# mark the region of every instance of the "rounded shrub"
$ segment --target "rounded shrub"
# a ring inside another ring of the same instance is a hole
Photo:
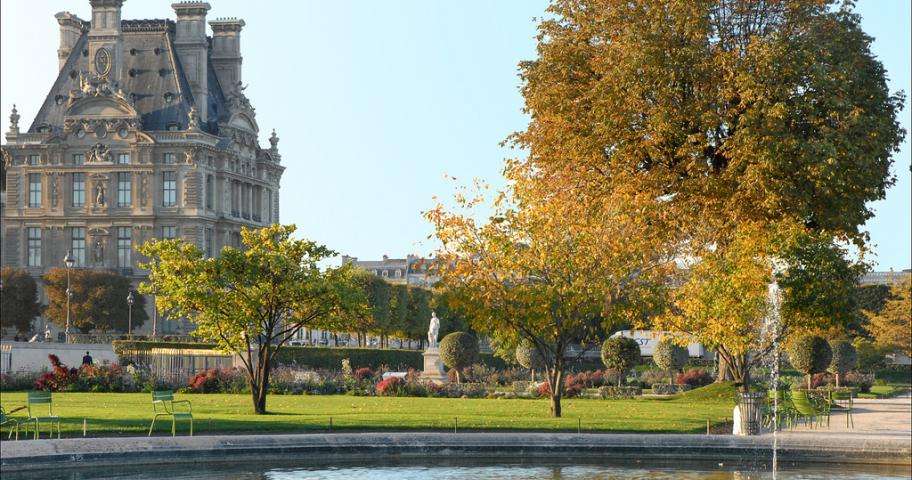
[[[602,361],[606,367],[619,373],[618,382],[618,386],[620,386],[627,372],[639,363],[641,358],[639,345],[635,340],[624,337],[608,338],[602,345],[601,354]]]
[[[439,351],[441,359],[446,366],[456,371],[457,383],[461,383],[461,371],[465,368],[470,366],[477,361],[479,352],[477,339],[472,335],[465,332],[455,332],[447,335],[440,341],[439,347]]]
[[[789,360],[793,367],[807,376],[808,380],[808,388],[811,389],[811,377],[813,374],[825,372],[831,363],[832,357],[832,351],[828,342],[821,337],[812,335],[807,335],[795,339],[789,346],[788,352]]]
[[[668,372],[678,371],[682,369],[689,358],[688,352],[686,349],[675,344],[666,338],[661,340],[657,345],[653,353],[653,360],[657,367]]]
[[[530,341],[523,339],[516,348],[514,355],[516,363],[532,372],[532,378],[534,382],[535,370],[543,370],[545,367],[545,363],[541,356]]]
[[[830,363],[828,371],[836,376],[836,387],[840,386],[841,377],[846,373],[854,369],[857,363],[857,352],[855,347],[848,341],[843,339],[831,342],[830,345],[832,352],[832,359]]]

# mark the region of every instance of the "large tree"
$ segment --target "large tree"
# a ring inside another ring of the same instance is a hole
[[[838,7],[834,0],[797,0],[786,2],[751,0],[659,0],[641,3],[624,0],[554,0],[539,27],[537,58],[521,64],[522,91],[531,120],[527,129],[512,136],[513,143],[529,152],[526,163],[541,198],[557,195],[573,202],[618,198],[623,191],[643,206],[657,206],[679,221],[670,228],[655,226],[668,242],[676,243],[696,268],[682,291],[693,298],[677,297],[681,331],[706,328],[703,340],[718,347],[727,341],[737,370],[745,374],[752,361],[748,352],[767,350],[770,342],[761,345],[759,331],[766,310],[764,284],[741,278],[751,271],[757,280],[771,277],[773,263],[785,262],[783,317],[796,326],[828,323],[825,304],[797,287],[809,281],[818,292],[843,292],[845,273],[855,268],[843,258],[835,273],[819,269],[811,275],[800,275],[812,269],[771,245],[744,245],[785,230],[797,241],[805,236],[819,237],[820,253],[840,251],[839,242],[852,242],[864,251],[867,238],[858,228],[873,215],[869,202],[882,198],[895,179],[890,172],[892,158],[905,134],[897,120],[905,95],[888,91],[885,69],[870,50],[871,38],[864,33],[850,2]],[[849,312],[851,305],[839,300],[829,307],[830,314],[838,306]],[[722,295],[714,299],[701,291],[714,288]]]
[[[141,284],[141,291],[155,295],[157,306],[177,317],[185,317],[196,324],[195,336],[216,343],[220,350],[238,355],[246,368],[255,414],[265,414],[270,372],[277,352],[302,328],[344,330],[349,326],[338,321],[352,318],[352,312],[363,307],[364,295],[354,282],[351,265],[321,269],[318,263],[336,254],[331,249],[311,241],[293,238],[296,227],[275,224],[258,230],[243,228],[241,232],[244,249],[225,247],[217,258],[206,258],[196,245],[177,240],[150,241],[138,249],[150,260],[142,267],[150,270],[149,281]]]
[[[850,2],[836,8],[836,0],[797,0],[781,2],[754,0],[660,0],[644,2],[621,0],[554,0],[539,28],[538,58],[521,64],[522,89],[531,123],[513,139],[529,151],[529,160],[552,190],[575,190],[582,196],[606,194],[623,187],[649,198],[662,199],[665,208],[686,219],[692,245],[721,242],[743,222],[768,222],[788,219],[840,236],[859,238],[858,227],[873,215],[869,202],[882,198],[894,179],[890,172],[891,158],[905,134],[896,120],[905,96],[888,91],[885,68],[870,50],[871,38],[863,32]]]
[[[642,318],[643,312],[653,310],[674,255],[657,235],[656,224],[661,218],[632,214],[641,211],[632,201],[577,203],[544,199],[525,190],[526,176],[532,173],[511,162],[506,172],[516,187],[497,197],[492,204],[493,214],[485,221],[476,221],[473,207],[480,204],[481,198],[456,195],[456,203],[466,211],[451,211],[439,206],[427,213],[442,247],[438,255],[441,281],[461,309],[468,313],[468,320],[474,330],[502,343],[515,345],[524,340],[534,348],[545,365],[551,392],[551,413],[560,417],[565,369],[572,359],[571,348],[581,346],[573,355],[578,355],[600,342],[602,335],[614,324]]]
[[[110,271],[79,268],[69,271],[72,296],[70,302],[70,327],[84,333],[96,330],[103,332],[126,332],[131,319],[134,331],[142,325],[148,318],[145,308],[145,296],[134,294],[134,303],[132,307],[132,320],[130,316],[130,308],[126,300],[133,287],[128,278]],[[51,268],[43,277],[49,302],[46,313],[58,327],[65,328],[67,315],[66,306],[67,272],[65,268]]]
[[[2,281],[2,291],[0,291],[0,316],[4,327],[12,326],[20,333],[29,333],[32,328],[32,320],[41,313],[41,305],[38,300],[37,289],[37,284],[34,278],[29,275],[27,271],[10,267],[3,267],[0,271],[0,281]]]
[[[879,313],[869,313],[870,317],[868,328],[878,345],[898,350],[908,356],[912,356],[912,299],[912,282],[908,275],[902,281],[894,283],[891,288],[891,296]]]

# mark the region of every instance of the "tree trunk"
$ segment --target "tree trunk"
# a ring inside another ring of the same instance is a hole
[[[460,370],[458,369],[454,369],[456,378],[457,384],[461,384],[461,377]]]
[[[811,390],[812,388],[812,374],[808,374],[806,375],[807,379],[807,382],[808,390]]]
[[[562,385],[563,376],[562,365],[553,368],[549,374],[549,379],[548,379],[551,392],[551,399],[550,410],[553,417],[561,417],[562,414],[561,409]]]
[[[836,387],[837,389],[840,388],[840,373],[838,372],[835,373]]]
[[[254,409],[255,414],[266,414],[266,401],[269,385],[269,376],[271,364],[271,355],[266,348],[259,354],[257,360],[257,370],[259,374],[259,384],[255,386],[252,378],[251,381],[251,389],[253,397]]]
[[[730,365],[721,354],[717,352],[717,360],[718,370],[717,375],[716,382],[727,382],[734,381],[734,376]]]

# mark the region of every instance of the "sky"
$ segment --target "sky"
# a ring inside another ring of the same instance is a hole
[[[543,15],[546,0],[447,2],[441,0],[252,2],[236,0],[211,0],[209,19],[225,16],[243,18],[246,24],[241,36],[244,90],[256,109],[261,145],[268,146],[267,137],[274,127],[280,139],[279,148],[286,169],[281,184],[281,223],[295,223],[303,235],[346,255],[367,259],[430,253],[436,245],[428,237],[432,230],[420,213],[434,206],[434,197],[448,198],[454,190],[450,175],[463,184],[476,177],[499,184],[504,158],[520,153],[499,145],[510,133],[523,129],[528,121],[523,112],[516,64],[535,55],[535,17]],[[88,0],[4,0],[0,5],[0,131],[7,132],[11,105],[18,105],[21,127],[29,126],[57,74],[58,25],[52,15],[65,9],[87,20],[91,11]],[[912,210],[909,137],[893,160],[898,181],[884,200],[871,204],[877,215],[868,224],[876,269],[907,269],[912,263]],[[909,0],[860,0],[857,5],[866,32],[875,38],[872,50],[887,68],[891,91],[912,92]],[[123,8],[123,19],[174,18],[171,1],[127,0]],[[909,106],[900,114],[903,127],[910,131],[912,117]]]

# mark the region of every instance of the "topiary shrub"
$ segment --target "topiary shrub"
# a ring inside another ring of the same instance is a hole
[[[657,345],[653,353],[653,361],[659,368],[669,373],[669,378],[671,378],[673,372],[678,371],[683,368],[689,358],[687,350],[671,342],[670,339],[664,338]]]
[[[788,349],[789,361],[794,368],[807,376],[808,388],[811,389],[811,377],[813,374],[825,372],[831,363],[832,357],[832,351],[828,342],[821,337],[812,335],[806,335],[798,338],[791,342]]]
[[[856,349],[857,363],[857,369],[862,372],[869,373],[873,373],[885,367],[887,363],[886,355],[887,351],[883,348],[868,340],[861,338],[857,338],[853,344]]]
[[[832,354],[832,359],[830,363],[828,371],[835,375],[836,383],[836,388],[840,387],[841,377],[846,373],[854,369],[857,363],[857,352],[854,346],[846,340],[837,340],[830,343]]]
[[[608,368],[618,372],[618,386],[620,386],[624,378],[629,371],[640,362],[641,358],[639,345],[635,340],[624,337],[608,338],[602,345],[601,356],[604,365]]]
[[[456,371],[456,377],[457,383],[461,383],[461,371],[465,368],[470,366],[477,361],[479,352],[477,339],[472,335],[465,332],[454,332],[447,335],[440,341],[439,348],[440,358],[446,366]]]
[[[534,383],[535,380],[535,370],[543,370],[545,367],[545,363],[541,356],[530,341],[524,339],[519,344],[514,352],[514,356],[516,363],[525,368],[529,369],[531,373],[531,378]]]

